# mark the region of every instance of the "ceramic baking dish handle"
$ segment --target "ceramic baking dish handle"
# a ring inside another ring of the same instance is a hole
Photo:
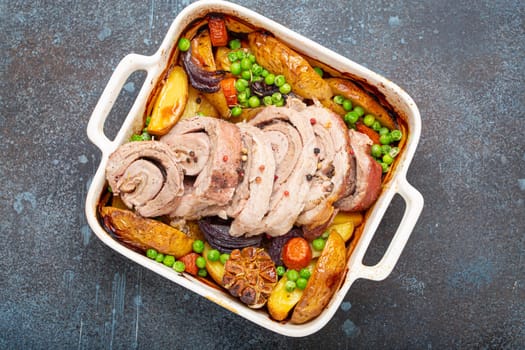
[[[104,123],[129,76],[135,72],[140,70],[144,70],[148,72],[147,82],[156,62],[153,56],[146,56],[135,54],[129,54],[122,59],[117,66],[114,71],[96,106],[88,123],[87,131],[89,139],[104,153],[112,151],[114,141],[110,141],[104,133]]]
[[[357,278],[362,278],[379,281],[383,280],[391,273],[399,258],[411,234],[421,212],[423,207],[424,201],[421,193],[412,186],[404,179],[399,182],[397,189],[397,193],[404,199],[406,206],[403,216],[395,234],[382,259],[375,266],[368,266],[364,265],[360,266],[359,272]]]

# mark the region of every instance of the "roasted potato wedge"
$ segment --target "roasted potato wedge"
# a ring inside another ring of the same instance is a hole
[[[331,232],[333,230],[338,233],[341,237],[346,242],[352,237],[354,229],[354,226],[353,221],[348,221],[343,223],[337,224],[333,224],[328,227],[328,231]]]
[[[292,314],[291,323],[301,324],[306,322],[319,315],[328,303],[338,287],[345,270],[346,262],[346,252],[345,243],[342,237],[335,231],[331,231],[321,255],[319,258],[301,298],[297,304]]]
[[[363,214],[360,212],[345,212],[341,211],[337,213],[332,222],[332,225],[341,224],[350,221],[352,222],[354,227],[357,227],[361,225],[363,220]]]
[[[350,99],[354,105],[359,105],[367,112],[365,113],[373,114],[380,123],[391,130],[397,129],[397,126],[384,107],[366,92],[355,84],[348,80],[340,78],[330,78],[325,80],[329,85],[334,95],[341,95],[348,99]],[[325,107],[330,108],[324,100]]]
[[[182,232],[170,226],[159,221],[142,217],[128,210],[105,206],[100,208],[100,212],[104,225],[122,241],[131,246],[142,251],[153,248],[159,252],[165,254],[172,255],[176,258],[184,256],[192,251],[192,245],[194,240],[188,237]]]
[[[188,80],[185,70],[180,66],[175,66],[169,74],[156,99],[152,112],[150,122],[147,129],[150,134],[158,136],[165,135],[177,122],[183,114],[188,98]]]
[[[184,112],[180,119],[190,118],[195,116],[199,114],[210,117],[219,117],[219,113],[215,108],[208,100],[205,96],[205,94],[200,92],[194,88],[190,84],[189,89],[188,100]]]
[[[287,81],[292,87],[292,91],[301,96],[311,99],[326,100],[332,96],[332,92],[327,82],[320,77],[310,65],[307,60],[300,55],[272,36],[261,32],[251,32],[248,36],[249,47],[254,54],[259,64],[275,74],[283,74]]]
[[[272,318],[278,321],[284,320],[288,315],[290,311],[299,301],[303,294],[303,290],[296,288],[291,292],[287,292],[285,285],[288,280],[286,275],[282,277],[274,288],[268,299],[267,304],[268,311]]]
[[[210,276],[218,285],[222,286],[222,281],[225,271],[224,265],[219,261],[212,261],[208,259],[208,252],[212,249],[207,242],[206,244],[205,242],[205,247],[203,252],[202,255],[205,259],[206,261],[206,269],[208,272]]]

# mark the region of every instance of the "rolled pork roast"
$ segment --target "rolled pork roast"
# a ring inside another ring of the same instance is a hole
[[[236,237],[266,234],[274,237],[284,235],[295,226],[302,227],[305,237],[312,239],[321,234],[339,210],[354,211],[366,209],[376,200],[381,188],[381,167],[370,155],[370,139],[366,135],[347,128],[340,116],[321,106],[317,101],[309,106],[294,98],[288,98],[287,107],[267,106],[250,121],[234,124],[221,119],[199,116],[179,121],[170,132],[156,141],[131,142],[123,145],[109,157],[107,169],[107,179],[115,194],[120,195],[126,205],[146,217],[167,215],[176,220],[192,220],[204,217],[218,216],[230,222],[229,235]]]

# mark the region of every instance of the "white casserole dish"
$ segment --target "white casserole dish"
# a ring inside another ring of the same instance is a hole
[[[415,151],[420,137],[421,125],[420,115],[416,105],[410,96],[395,84],[381,76],[262,16],[250,10],[228,2],[201,0],[187,7],[176,17],[158,51],[152,57],[133,54],[127,56],[118,64],[93,112],[88,124],[87,131],[89,138],[102,152],[101,162],[90,186],[86,200],[86,214],[89,225],[94,232],[106,245],[135,262],[253,322],[274,332],[289,336],[298,337],[306,336],[320,330],[334,315],[354,281],[361,278],[379,281],[387,277],[393,269],[414,227],[423,207],[423,199],[420,193],[407,182],[406,173]],[[266,312],[250,309],[236,299],[187,275],[182,276],[173,270],[146,257],[128,248],[112,238],[100,224],[97,218],[97,205],[101,194],[105,188],[105,169],[108,157],[118,146],[126,142],[134,131],[141,127],[148,98],[167,66],[173,48],[181,32],[195,19],[202,17],[209,12],[219,12],[238,17],[258,27],[267,29],[290,47],[330,66],[341,72],[345,72],[365,80],[382,94],[393,108],[405,119],[409,130],[407,142],[392,175],[387,182],[376,204],[371,208],[360,238],[347,263],[347,271],[341,286],[336,292],[328,305],[318,317],[305,324],[298,325],[273,321]],[[399,194],[406,203],[405,211],[394,237],[381,260],[375,266],[367,266],[362,263],[363,257],[388,206],[395,194]],[[115,139],[110,141],[103,131],[104,123],[128,77],[134,72],[140,70],[147,71],[147,76],[132,107]]]

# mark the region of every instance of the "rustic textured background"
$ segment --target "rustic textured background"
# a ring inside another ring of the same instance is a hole
[[[88,140],[85,131],[88,119],[114,67],[129,52],[151,55],[158,47],[174,17],[191,1],[0,1],[1,62],[0,137],[0,348],[65,348],[69,349],[192,348],[525,348],[525,90],[525,3],[521,1],[297,1],[236,1],[393,80],[412,96],[421,110],[423,128],[420,145],[409,172],[409,181],[425,195],[425,209],[394,272],[384,282],[356,281],[334,318],[319,333],[302,339],[287,338],[267,331],[125,259],[102,244],[88,228],[83,210],[86,192],[101,155]],[[372,264],[381,257],[402,214],[404,203],[396,198],[376,235],[364,262]],[[128,81],[106,128],[109,135],[115,133],[144,76],[136,74]]]

